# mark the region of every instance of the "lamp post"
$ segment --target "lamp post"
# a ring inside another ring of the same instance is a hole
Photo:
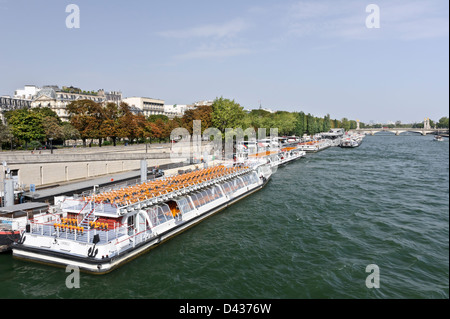
[[[49,138],[50,142],[51,155],[52,153],[53,155],[53,151],[52,142],[53,138]]]

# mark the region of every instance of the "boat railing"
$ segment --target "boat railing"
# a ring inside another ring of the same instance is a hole
[[[66,227],[60,224],[48,222],[43,223],[39,222],[31,222],[30,234],[70,240],[85,243],[93,243],[94,236],[98,235],[99,241],[101,243],[106,243],[127,234],[127,226],[119,226],[106,230],[100,230],[96,228],[89,229],[84,227]]]
[[[69,230],[62,230],[49,223],[32,223],[30,231],[31,235],[40,235],[54,238],[55,240],[60,239],[71,240],[79,243],[94,244],[94,238],[98,238],[95,241],[96,245],[106,244],[114,241],[115,250],[110,250],[110,257],[117,255],[130,248],[132,248],[141,243],[148,240],[152,237],[156,237],[158,234],[153,232],[151,227],[148,227],[144,230],[138,232],[134,229],[130,229],[130,226],[122,225],[110,230],[106,230],[90,229],[82,232]],[[128,242],[128,245],[124,245],[123,242]],[[134,232],[134,234],[130,234],[130,232]]]

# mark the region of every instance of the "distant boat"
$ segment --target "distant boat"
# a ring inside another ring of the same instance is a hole
[[[434,137],[434,141],[444,141],[444,140],[443,136],[439,135],[435,135]]]
[[[347,136],[341,139],[340,146],[342,148],[354,148],[360,146],[362,142],[364,135],[356,134],[348,136]]]

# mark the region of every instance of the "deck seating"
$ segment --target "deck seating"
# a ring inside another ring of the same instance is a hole
[[[247,168],[248,167],[235,167],[227,168],[223,166],[216,166],[175,176],[156,180],[149,181],[144,183],[99,194],[84,198],[85,201],[93,201],[96,203],[108,203],[113,204],[119,207],[134,203],[165,194],[181,189],[215,179],[224,176],[235,173]]]

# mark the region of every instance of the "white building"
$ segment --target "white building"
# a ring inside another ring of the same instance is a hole
[[[14,98],[29,100],[32,100],[35,95],[42,89],[34,85],[26,85],[25,84],[24,89],[17,89],[14,94]]]
[[[1,96],[0,99],[0,123],[5,123],[4,113],[14,110],[19,109],[29,109],[31,106],[31,100],[13,97],[7,96]]]
[[[103,90],[99,90],[96,92],[88,92],[82,91],[76,88],[68,88],[64,87],[60,90],[58,86],[44,86],[33,98],[31,105],[32,108],[41,107],[49,107],[59,116],[61,120],[66,122],[69,121],[69,114],[66,109],[67,105],[74,101],[87,99],[98,103],[102,103],[106,101],[106,98]]]
[[[181,118],[184,114],[189,108],[190,107],[189,105],[175,104],[173,105],[164,105],[164,110],[168,117],[171,118],[177,117]]]
[[[211,100],[202,100],[200,101],[194,102],[193,105],[194,106],[211,105],[213,104],[213,101]]]
[[[141,110],[142,110],[143,114],[147,117],[151,115],[166,115],[164,111],[164,100],[150,98],[144,97],[128,97],[121,100],[126,103],[131,107],[135,107]]]
[[[56,85],[47,85],[40,88],[35,85],[25,85],[23,89],[17,89],[14,94],[14,99],[30,101],[31,105],[31,108],[40,107],[48,107],[55,111],[62,121],[69,121],[69,115],[66,110],[66,106],[73,101],[87,99],[99,103],[105,103],[112,102],[118,104],[122,101],[122,93],[119,91],[106,92],[102,89],[95,91],[85,91],[71,86],[69,87],[64,86],[60,88]]]

